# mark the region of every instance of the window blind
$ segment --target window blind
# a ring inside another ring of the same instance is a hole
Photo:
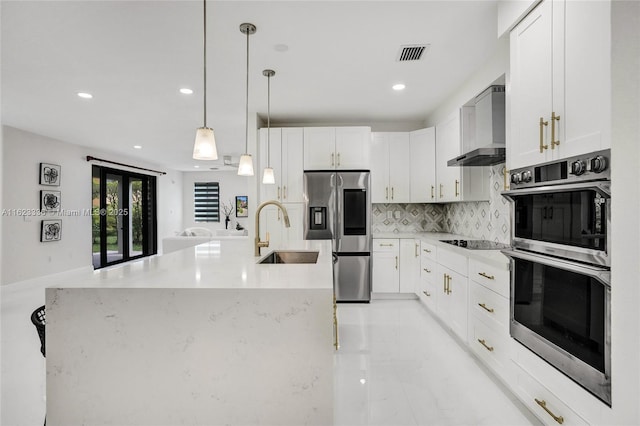
[[[194,182],[194,214],[195,222],[220,222],[219,209],[219,182]]]

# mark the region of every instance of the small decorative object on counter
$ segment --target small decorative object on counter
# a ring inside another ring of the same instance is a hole
[[[244,230],[244,227],[241,225],[239,224],[241,223],[236,223],[236,230]]]
[[[233,203],[230,200],[228,205],[223,202],[221,203],[222,207],[222,211],[225,216],[225,229],[228,229],[228,225],[230,221],[230,216],[234,211]]]

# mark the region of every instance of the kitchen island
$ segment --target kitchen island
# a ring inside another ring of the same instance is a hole
[[[289,243],[281,249],[319,251],[317,264],[258,264],[250,240],[212,240],[206,244],[93,272],[79,272],[56,276],[46,290],[47,330],[47,423],[51,425],[107,425],[326,424],[333,423],[333,280],[331,247],[328,241],[304,241]],[[263,248],[266,256],[273,248]]]

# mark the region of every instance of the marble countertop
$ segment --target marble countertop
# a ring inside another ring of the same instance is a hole
[[[509,258],[507,257],[498,250],[472,250],[441,242],[440,240],[455,239],[465,239],[470,240],[475,238],[456,234],[448,233],[422,232],[414,233],[377,233],[373,235],[374,239],[388,238],[409,239],[418,239],[435,245],[440,248],[446,249],[463,255],[492,265],[499,268],[505,269],[509,269]]]
[[[48,287],[75,288],[169,288],[270,289],[333,289],[333,271],[331,241],[296,241],[285,243],[277,247],[262,248],[262,257],[255,257],[253,242],[245,238],[213,238],[209,241],[199,245],[174,252],[145,258],[93,271],[82,269],[45,277]],[[320,253],[316,264],[257,264],[257,261],[275,249],[290,250],[316,250]]]

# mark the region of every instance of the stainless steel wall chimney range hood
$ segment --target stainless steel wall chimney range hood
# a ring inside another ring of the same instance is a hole
[[[506,151],[505,140],[505,87],[501,85],[493,85],[462,107],[462,146],[464,154],[448,161],[447,166],[489,166],[505,162]]]

